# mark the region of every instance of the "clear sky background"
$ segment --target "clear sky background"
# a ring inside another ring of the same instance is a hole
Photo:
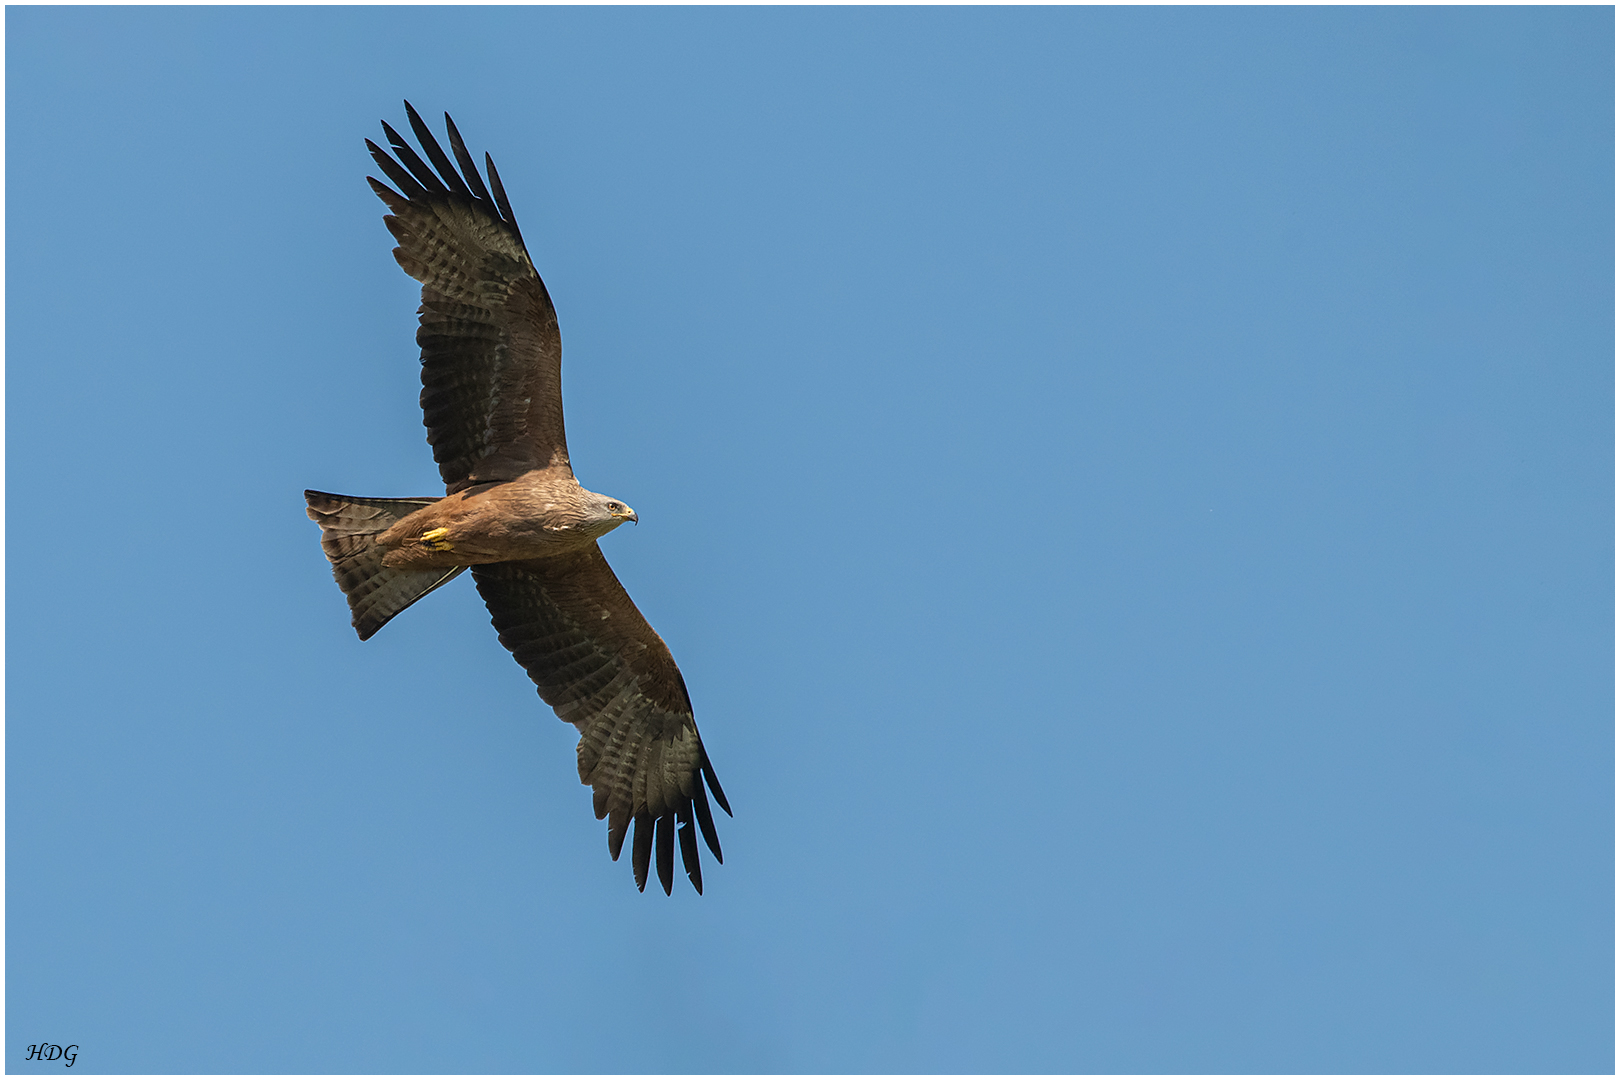
[[[1609,9],[346,9],[7,10],[7,1070],[33,1041],[79,1044],[78,1071],[1611,1071],[1613,1067],[1613,12]],[[415,287],[394,265],[361,139],[403,119],[403,96],[493,153],[562,320],[570,446],[582,480],[640,511],[603,549],[680,662],[735,816],[704,896],[635,892],[627,860],[611,864],[564,726],[497,642],[469,580],[455,581],[362,645],[303,512],[302,488],[392,496],[441,492],[416,408]]]

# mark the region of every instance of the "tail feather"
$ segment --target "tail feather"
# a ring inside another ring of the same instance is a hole
[[[387,499],[354,497],[307,490],[308,516],[322,527],[322,548],[332,564],[334,577],[348,600],[354,627],[364,641],[401,611],[462,572],[462,567],[421,571],[404,571],[385,568],[374,538],[403,517],[438,500],[434,498]]]

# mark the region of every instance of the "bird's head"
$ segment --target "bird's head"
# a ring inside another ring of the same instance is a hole
[[[638,516],[629,506],[618,500],[606,496],[596,495],[591,506],[592,518],[592,525],[599,530],[598,535],[604,535],[627,521],[638,522]]]

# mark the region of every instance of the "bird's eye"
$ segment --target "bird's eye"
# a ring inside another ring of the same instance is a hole
[[[621,512],[624,508],[619,502],[610,502],[608,505],[608,509],[610,513],[616,513]]]

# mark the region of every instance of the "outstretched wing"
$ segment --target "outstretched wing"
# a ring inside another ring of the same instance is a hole
[[[492,159],[486,154],[488,189],[447,113],[446,126],[459,173],[414,109],[405,102],[409,121],[431,166],[386,122],[382,126],[398,160],[367,139],[373,158],[399,191],[368,177],[373,189],[392,212],[383,219],[399,245],[393,252],[402,268],[423,285],[417,341],[421,348],[424,421],[448,494],[487,481],[509,480],[535,468],[568,467],[560,388],[561,341],[554,307],[524,245]]]
[[[667,895],[672,889],[674,844],[677,828],[685,871],[700,894],[702,883],[693,818],[716,859],[723,862],[704,783],[729,815],[729,807],[699,738],[685,684],[669,650],[635,606],[595,544],[583,552],[540,560],[472,566],[472,573],[502,642],[539,687],[540,696],[579,731],[578,764],[581,781],[592,787],[597,819],[607,817],[609,853],[617,861],[629,824],[635,823],[632,866],[638,888],[645,888],[651,852],[656,845],[658,876]]]

